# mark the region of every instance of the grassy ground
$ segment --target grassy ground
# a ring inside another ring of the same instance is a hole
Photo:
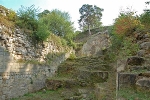
[[[132,88],[123,88],[119,90],[118,93],[118,98],[124,98],[126,100],[150,100],[150,91],[145,90],[141,91],[138,91]]]
[[[81,99],[70,99],[71,97],[75,97],[80,95],[80,93],[79,93],[77,88],[68,89],[60,88],[59,89],[54,91],[50,90],[46,90],[45,93],[43,90],[33,93],[26,94],[23,96],[18,98],[10,99],[13,100],[83,100]],[[84,100],[96,100],[95,97],[94,91],[92,91],[92,88],[89,94],[87,94],[87,98]],[[84,90],[89,89],[91,88],[87,88],[87,87],[85,88],[80,88],[80,90]]]

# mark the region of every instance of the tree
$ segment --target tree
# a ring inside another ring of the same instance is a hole
[[[37,16],[39,11],[39,10],[37,7],[36,9],[34,5],[29,6],[31,7],[27,7],[21,6],[21,7],[17,12],[18,17],[18,21],[16,22],[18,26],[19,25],[21,28],[25,28],[33,31],[37,30],[38,24]]]
[[[119,17],[115,19],[114,27],[113,31],[115,31],[113,32],[119,35],[130,35],[139,27],[141,27],[141,24],[138,18],[136,18],[138,17],[133,15],[136,14],[132,11],[127,11],[125,12],[121,12],[119,16],[117,16]]]
[[[37,15],[39,16],[37,17],[41,17],[40,18],[45,16],[51,13],[50,12],[49,10],[45,10]]]
[[[142,15],[141,13],[140,20],[142,24],[143,24],[145,28],[149,29],[150,27],[150,9],[144,9],[144,13]],[[149,2],[145,2],[146,5],[149,6],[150,2],[149,0]]]
[[[80,28],[83,30],[87,30],[88,29],[89,30],[89,34],[91,34],[90,30],[96,28],[101,27],[99,26],[103,23],[99,22],[101,21],[102,13],[103,9],[96,6],[97,5],[92,6],[94,5],[85,4],[79,9],[79,13],[81,14],[79,22]]]
[[[37,7],[36,9],[34,5],[33,5],[29,7],[20,6],[22,7],[18,10],[17,14],[18,16],[17,25],[20,26],[22,28],[30,30],[31,34],[27,34],[31,36],[32,41],[34,44],[35,45],[39,43],[39,42],[43,42],[45,40],[49,37],[50,33],[48,30],[48,25],[47,27],[44,23],[43,25],[43,20],[39,19],[38,18],[39,12],[38,14],[39,10]]]
[[[45,41],[50,35],[50,31],[49,33],[48,28],[44,23],[43,25],[43,20],[39,20],[38,22],[38,26],[37,30],[34,35],[35,35],[35,37],[36,41],[40,42]]]
[[[70,15],[66,12],[62,12],[59,10],[56,9],[50,12],[50,13],[45,16],[44,15],[41,19],[43,20],[43,25],[44,23],[47,27],[48,25],[48,30],[54,34],[65,38],[65,39],[69,39],[73,38],[74,29],[72,25],[74,24],[70,21]]]

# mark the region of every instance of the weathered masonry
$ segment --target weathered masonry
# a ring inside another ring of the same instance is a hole
[[[45,80],[46,78],[54,75],[57,69],[57,67],[61,62],[61,61],[65,60],[65,54],[60,56],[61,57],[56,58],[54,62],[52,62],[50,66],[46,66],[42,65],[22,63],[18,62],[15,60],[13,58],[11,54],[1,47],[0,48],[0,100],[8,100],[15,97],[21,96],[27,93],[36,91],[37,90],[42,89],[45,85]]]

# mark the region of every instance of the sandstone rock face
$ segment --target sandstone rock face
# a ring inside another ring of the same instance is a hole
[[[94,56],[103,54],[104,53],[102,52],[110,46],[110,39],[108,34],[106,33],[99,33],[101,34],[96,34],[91,36],[83,46],[82,51],[82,55],[87,56],[93,56],[94,54]]]

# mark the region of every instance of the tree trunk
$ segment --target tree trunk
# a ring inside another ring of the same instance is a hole
[[[88,27],[89,35],[91,35],[90,26],[88,23]]]

